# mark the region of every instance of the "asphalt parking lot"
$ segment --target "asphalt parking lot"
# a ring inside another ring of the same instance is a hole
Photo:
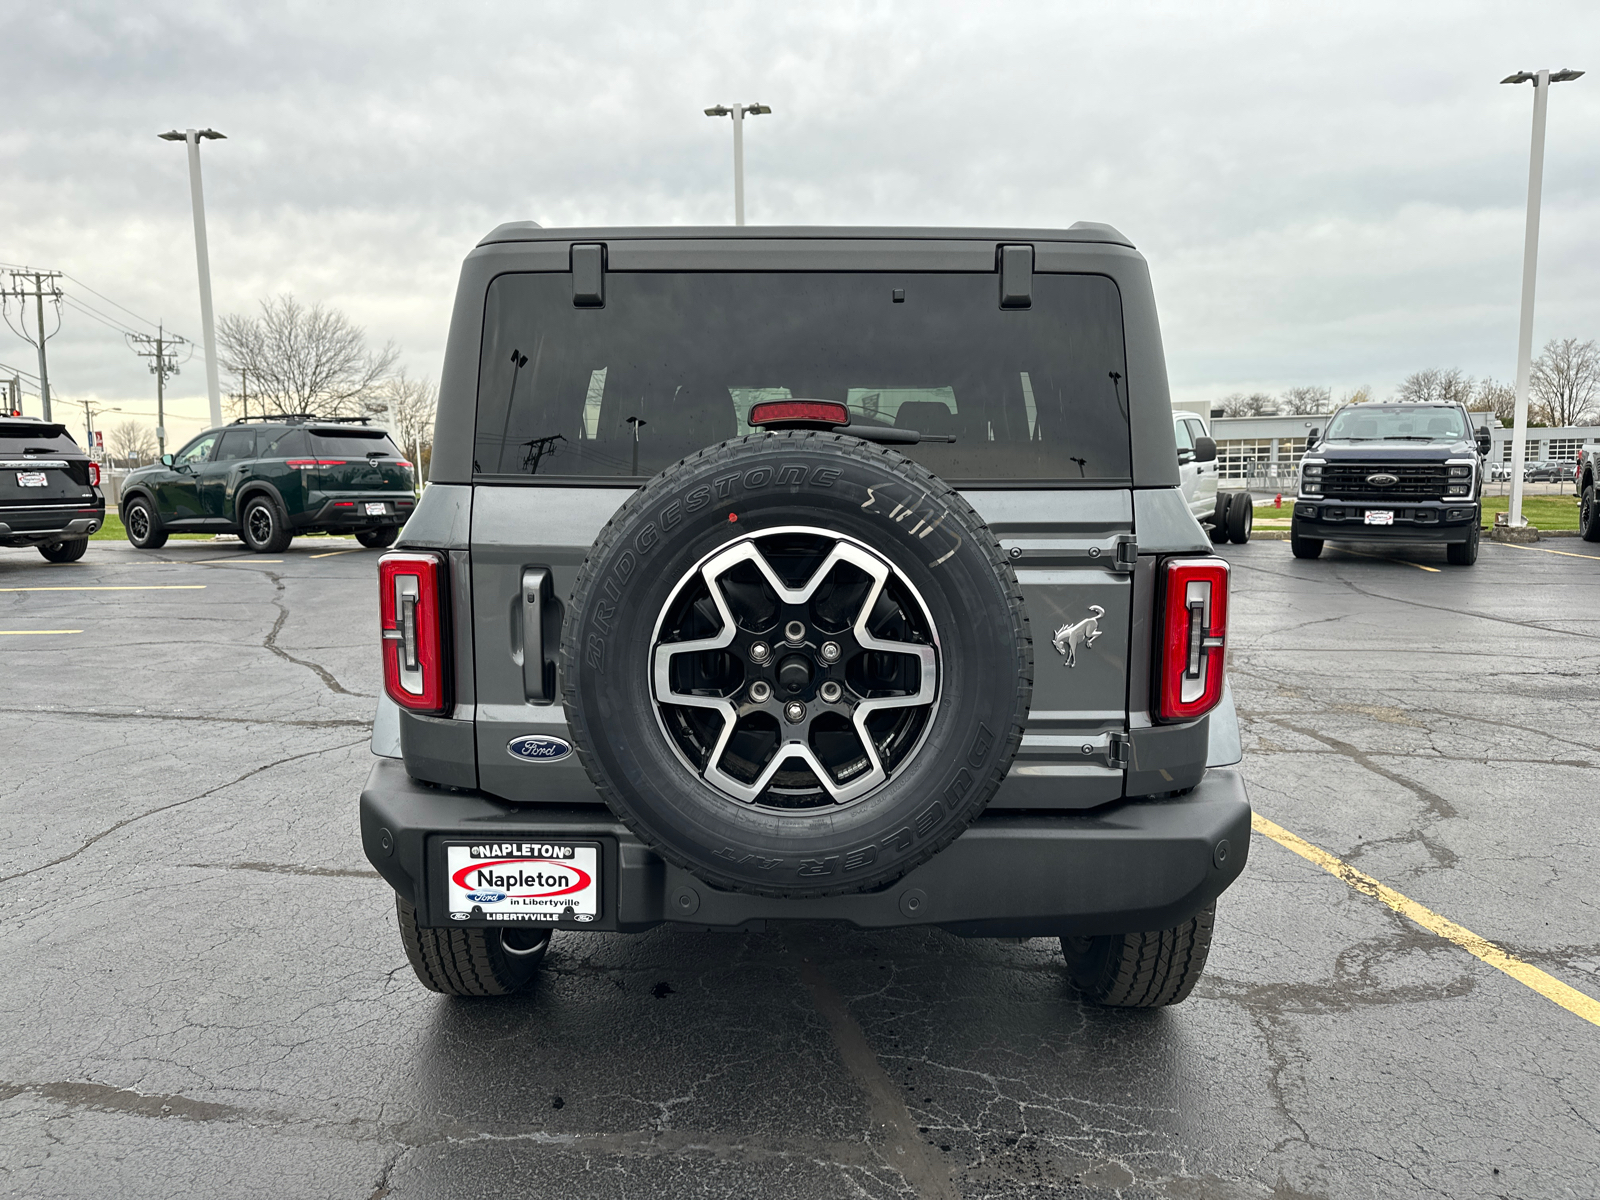
[[[49,566],[33,551],[0,549],[1,807],[0,848],[0,1193],[33,1197],[785,1197],[1576,1197],[1600,1194],[1600,1027],[1266,837],[1256,836],[1245,876],[1222,900],[1208,975],[1185,1005],[1155,1013],[1097,1011],[1076,1001],[1054,942],[967,942],[936,932],[858,933],[811,925],[757,935],[558,935],[541,980],[508,1001],[454,1002],[422,990],[405,964],[388,891],[362,859],[354,823],[379,672],[371,550],[306,539],[271,561],[211,543],[171,543],[158,554],[97,542],[79,565]],[[1600,998],[1600,863],[1594,817],[1600,683],[1599,550],[1566,538],[1530,549],[1486,544],[1476,568],[1449,568],[1441,551],[1343,553],[1299,563],[1282,541],[1221,548],[1236,566],[1230,647],[1253,804],[1274,823],[1586,996]]]

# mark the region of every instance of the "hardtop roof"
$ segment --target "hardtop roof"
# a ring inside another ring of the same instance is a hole
[[[643,240],[691,240],[758,241],[819,239],[905,240],[910,241],[936,240],[1100,243],[1136,248],[1129,238],[1109,224],[1080,221],[1065,229],[855,226],[698,226],[545,228],[532,221],[517,221],[501,224],[482,239],[477,245],[520,242]]]

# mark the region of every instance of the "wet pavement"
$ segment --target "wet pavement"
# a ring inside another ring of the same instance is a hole
[[[1259,835],[1243,880],[1222,898],[1209,970],[1188,1002],[1163,1012],[1102,1012],[1077,1001],[1054,943],[965,941],[934,931],[859,933],[810,924],[750,936],[658,932],[637,938],[559,933],[537,984],[505,1001],[453,1001],[422,990],[403,957],[389,893],[361,857],[354,822],[378,674],[373,552],[313,538],[268,561],[223,544],[173,542],[155,555],[100,541],[78,565],[50,566],[32,551],[0,550],[0,588],[139,588],[0,592],[0,632],[0,643],[0,963],[0,1194],[17,1196],[540,1197],[1579,1197],[1600,1193],[1600,1029]],[[1590,996],[1600,996],[1600,895],[1594,809],[1600,549],[1568,538],[1539,549],[1486,545],[1475,569],[1449,568],[1435,549],[1295,561],[1282,541],[1223,548],[1236,567],[1230,651],[1253,803],[1264,816]]]

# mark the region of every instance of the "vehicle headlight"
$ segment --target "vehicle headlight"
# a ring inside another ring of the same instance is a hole
[[[1446,494],[1450,496],[1464,496],[1468,494],[1470,485],[1463,483],[1452,483],[1447,486],[1446,490]]]
[[[1448,474],[1452,478],[1470,478],[1472,471],[1470,465],[1449,466]]]
[[[1323,464],[1312,464],[1308,463],[1303,466],[1303,472],[1306,477],[1320,477],[1323,472]]]

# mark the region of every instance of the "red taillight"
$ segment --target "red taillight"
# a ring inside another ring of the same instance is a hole
[[[89,482],[91,486],[99,486],[101,481],[101,471],[99,465],[93,462],[88,462],[88,466]]]
[[[811,422],[841,426],[850,424],[849,414],[845,405],[832,402],[816,401],[770,401],[756,404],[749,413],[749,425],[757,427],[774,423],[797,422]]]
[[[285,465],[295,468],[315,468],[318,464],[317,459],[287,459]]]
[[[1210,711],[1220,701],[1223,691],[1229,567],[1221,558],[1172,558],[1164,564],[1161,597],[1163,612],[1157,712],[1158,719],[1169,721],[1194,719]]]
[[[447,703],[445,636],[442,603],[445,592],[446,566],[441,556],[424,552],[395,552],[384,555],[379,564],[381,625],[386,693],[400,706],[417,711],[443,712]]]

